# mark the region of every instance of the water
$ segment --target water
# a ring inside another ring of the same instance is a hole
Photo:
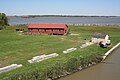
[[[101,63],[96,65],[84,70],[78,72],[62,78],[58,80],[120,80],[120,47],[112,53],[105,61],[105,63]]]
[[[107,17],[109,18],[103,17],[42,17],[28,18],[14,17],[9,17],[9,22],[8,20],[9,24],[15,25],[16,24],[23,24],[38,23],[54,23],[69,24],[103,24],[116,25],[120,25],[120,17]]]

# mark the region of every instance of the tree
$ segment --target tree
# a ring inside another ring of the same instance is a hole
[[[8,25],[8,22],[7,17],[5,13],[0,13],[0,29],[3,29],[5,25]]]

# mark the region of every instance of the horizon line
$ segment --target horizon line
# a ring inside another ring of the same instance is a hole
[[[120,15],[80,15],[68,14],[24,14],[20,15],[6,15],[9,16],[72,16],[70,17],[75,16],[77,16],[86,17],[84,16],[91,17],[89,16],[93,17],[91,16],[96,17],[94,16],[103,17],[120,17]]]

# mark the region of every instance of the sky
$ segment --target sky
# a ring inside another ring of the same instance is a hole
[[[8,15],[82,15],[86,16],[84,15],[93,16],[120,16],[120,0],[0,0],[0,12],[3,12],[7,14]]]

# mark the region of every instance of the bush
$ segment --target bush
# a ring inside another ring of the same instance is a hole
[[[2,24],[1,26],[0,24],[0,30],[4,29],[3,28]]]
[[[74,70],[78,69],[79,65],[79,62],[77,58],[71,58],[67,61],[66,66],[66,68],[68,72],[72,72]]]

